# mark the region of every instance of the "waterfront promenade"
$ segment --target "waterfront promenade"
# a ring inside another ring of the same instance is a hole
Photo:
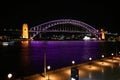
[[[116,56],[118,57],[108,58],[103,58],[102,60],[98,60],[90,61],[86,63],[78,64],[77,65],[75,64],[72,66],[70,66],[63,68],[52,71],[53,70],[48,71],[46,77],[44,77],[40,74],[30,75],[32,76],[27,76],[21,79],[15,79],[18,80],[72,80],[71,77],[71,68],[73,67],[77,67],[79,71],[79,80],[120,80],[120,56]],[[90,62],[91,64],[91,65],[89,64]],[[74,78],[73,80],[75,80]]]

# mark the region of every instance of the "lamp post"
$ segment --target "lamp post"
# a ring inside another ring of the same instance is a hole
[[[112,62],[113,60],[113,55],[115,54],[111,53],[112,57]]]
[[[89,64],[89,68],[91,68],[91,61]],[[89,61],[93,60],[91,59],[93,58],[89,57]]]
[[[47,66],[47,69],[50,70],[51,68],[51,66]],[[50,79],[49,74],[48,75],[48,80]]]
[[[44,43],[44,77],[46,77],[46,40]]]
[[[101,55],[102,58],[104,58],[104,55]],[[103,61],[102,59],[102,63],[103,65]]]

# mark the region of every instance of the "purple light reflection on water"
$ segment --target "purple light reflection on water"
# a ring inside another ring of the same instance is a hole
[[[44,62],[44,49],[46,48],[47,65],[50,65],[51,67],[51,69],[49,70],[56,69],[72,65],[72,61],[75,61],[75,64],[77,64],[85,62],[89,60],[89,57],[92,57],[92,60],[98,59],[98,57],[101,57],[101,54],[104,54],[105,57],[110,56],[111,56],[111,53],[115,53],[116,51],[116,47],[117,45],[117,50],[120,51],[120,43],[110,42],[89,41],[46,41],[46,45],[44,42],[45,41],[25,41],[19,42],[20,41],[16,42],[15,41],[14,45],[4,46],[0,45],[0,76],[0,80],[2,80],[4,79],[1,79],[1,76],[5,78],[8,73],[14,73],[17,78],[19,77],[26,76],[34,74],[41,73],[43,72]]]
[[[46,44],[43,43],[45,42],[37,41],[31,41],[30,43],[31,49],[30,48],[31,57],[32,66],[34,63],[33,69],[34,67],[34,70],[38,71],[43,72],[43,70],[44,64],[43,66],[44,58],[44,48],[46,48],[46,55],[47,61],[47,65],[50,65],[51,67],[51,69],[55,69],[64,67],[72,65],[71,61],[74,60],[76,64],[88,61],[89,57],[92,57],[93,59],[97,59],[98,56],[99,42],[91,42],[75,41],[46,41]]]

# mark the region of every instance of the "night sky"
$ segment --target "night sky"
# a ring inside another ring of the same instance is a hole
[[[13,2],[7,1],[9,2],[1,2],[0,5],[0,28],[6,28],[21,29],[23,23],[27,23],[29,27],[29,28],[51,20],[67,18],[79,20],[84,22],[96,28],[97,29],[103,28],[107,31],[109,32],[120,33],[118,28],[119,28],[118,22],[119,8],[118,2],[112,2],[97,1],[87,0],[89,1],[81,0],[76,1],[74,0],[68,0],[64,1],[60,0],[53,0],[55,1],[50,0],[46,0],[42,1],[42,0],[35,2],[34,0],[34,2],[30,0],[29,2],[25,1],[23,2],[17,1]]]

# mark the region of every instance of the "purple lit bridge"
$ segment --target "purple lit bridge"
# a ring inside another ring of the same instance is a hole
[[[44,23],[30,28],[29,31],[31,34],[32,32],[31,38],[33,38],[39,34],[43,32],[65,32],[70,33],[68,32],[73,33],[89,33],[93,35],[98,39],[99,39],[99,36],[101,33],[93,27],[81,21],[70,19],[58,19],[60,20],[55,20],[47,22]],[[67,25],[65,24],[70,25],[75,25],[73,26],[59,26],[62,25]]]

